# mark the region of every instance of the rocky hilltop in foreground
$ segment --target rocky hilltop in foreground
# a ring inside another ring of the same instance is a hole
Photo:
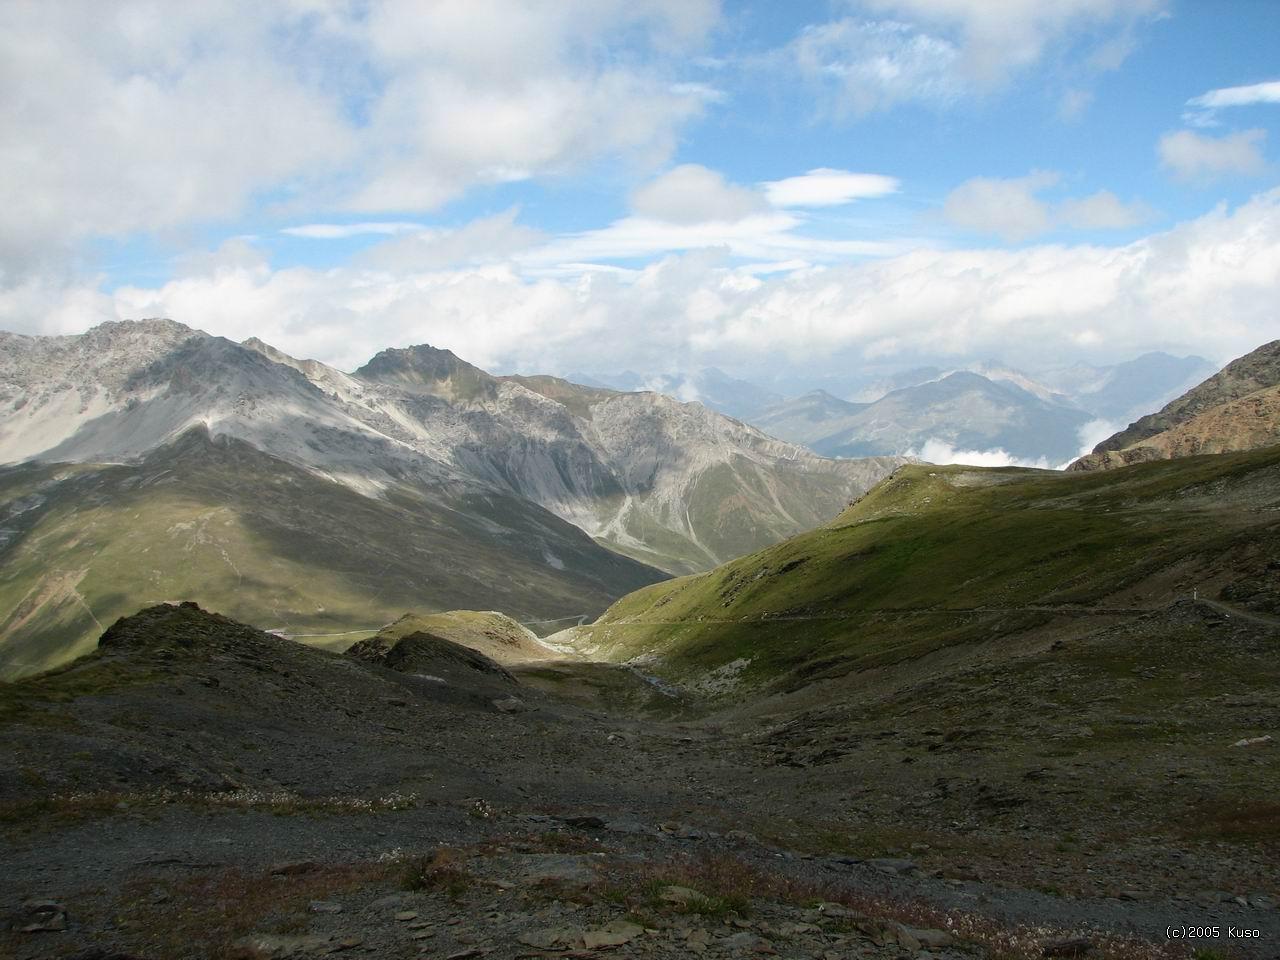
[[[1145,416],[1096,446],[1092,453],[1073,462],[1068,469],[1078,471],[1106,469],[1138,462],[1213,453],[1249,450],[1280,444],[1280,339],[1266,344],[1228,364],[1222,370],[1152,414]]]

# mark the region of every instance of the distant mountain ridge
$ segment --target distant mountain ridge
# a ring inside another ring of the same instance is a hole
[[[1165,403],[1217,371],[1216,365],[1198,356],[1179,357],[1158,351],[1147,353],[1128,361],[1101,367],[1079,364],[1042,373],[1038,379],[1047,386],[1068,396],[1072,402],[1094,414],[1098,419],[1110,422],[1127,422]]]
[[[853,404],[825,394],[810,394],[771,410],[757,421],[763,428],[803,443],[822,455],[852,457],[889,454],[918,455],[931,440],[961,451],[1001,450],[1013,457],[1029,461],[1044,460],[1046,467],[1062,463],[1080,451],[1079,429],[1093,418],[1082,411],[1047,401],[1008,381],[994,381],[972,372],[954,372],[941,378],[898,389],[870,404]]]
[[[753,424],[772,435],[806,445],[815,450],[833,435],[854,427],[857,423],[857,416],[871,404],[856,403],[841,399],[824,390],[815,390],[771,408],[754,419]]]
[[[1280,443],[1280,340],[1269,342],[1226,365],[1222,370],[1164,406],[1160,411],[1144,416],[1097,445],[1092,453],[1072,463],[1069,469],[1079,471],[1103,469],[1149,460],[1168,459],[1204,453],[1218,453],[1256,449]]]
[[[873,381],[868,374],[833,379],[830,386],[785,399],[768,389],[710,368],[690,374],[647,376],[629,371],[614,376],[600,375],[583,379],[598,387],[655,390],[683,400],[693,400],[747,422],[773,436],[804,445],[823,456],[919,452],[927,445],[981,453],[1003,452],[1017,461],[1057,466],[1077,456],[1093,429],[1128,420],[1160,405],[1216,370],[1214,365],[1199,357],[1177,357],[1155,351],[1109,367],[1077,364],[1032,375],[994,359],[955,367],[925,366],[901,370]],[[957,380],[942,388],[932,387],[959,374],[981,377],[992,387],[968,379],[968,398],[953,391]],[[955,405],[949,410],[937,407],[939,394],[954,393]],[[865,413],[867,407],[884,402],[875,412]]]

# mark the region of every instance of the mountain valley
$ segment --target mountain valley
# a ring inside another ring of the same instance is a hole
[[[1280,721],[1280,446],[1162,459],[1099,471],[821,460],[696,405],[542,377],[495,377],[430,347],[383,352],[353,374],[166,325],[158,348],[153,330],[131,325],[103,332],[108,348],[81,352],[4,423],[10,450],[46,441],[54,452],[1,470],[6,671],[21,678],[0,685],[0,844],[15,902],[0,947],[28,960],[307,957],[349,952],[408,958],[779,956],[795,960],[1013,960],[1083,956],[1138,960],[1226,957],[1265,960],[1280,931],[1273,732]],[[634,490],[639,512],[662,519],[662,502],[725,515],[725,563],[671,577],[588,536],[615,490]],[[1172,433],[1211,413],[1223,428],[1268,390],[1270,345],[1173,403]],[[990,389],[979,374],[954,374],[902,391],[916,396]],[[825,520],[792,506],[819,490],[851,500]],[[1169,940],[1171,924],[1257,932]],[[98,393],[69,386],[81,364],[97,365]],[[141,357],[132,367],[109,349],[123,333]],[[1050,400],[1001,382],[1029,410]],[[721,483],[719,504],[698,499],[701,483]],[[811,396],[821,417],[845,402]],[[904,402],[896,393],[853,414]],[[781,518],[810,526],[787,537]],[[1225,380],[1241,397],[1218,401]]]
[[[384,351],[351,376],[311,361],[297,361],[259,341],[236,344],[163,320],[106,324],[76,338],[0,337],[0,460],[25,463],[0,469],[0,677],[51,667],[91,647],[104,623],[155,599],[190,598],[293,635],[369,633],[407,609],[494,606],[526,620],[572,622],[594,616],[621,594],[666,575],[699,570],[820,523],[903,461],[899,458],[829,461],[702,408],[654,394],[621,394],[546,377],[495,378],[448,353],[428,347]]]

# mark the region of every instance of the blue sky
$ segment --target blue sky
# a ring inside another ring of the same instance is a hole
[[[557,372],[635,368],[661,373],[714,364],[746,377],[964,361],[996,356],[1035,370],[1077,360],[1113,362],[1156,348],[1226,360],[1280,333],[1280,10],[1268,0],[860,0],[792,4],[667,0],[366,2],[287,0],[267,5],[228,0],[182,11],[164,2],[55,2],[0,7],[0,76],[14,95],[0,117],[0,326],[22,332],[73,333],[105,319],[163,315],[238,339],[256,335],[288,351],[352,368],[381,347],[431,341],[492,369]]]

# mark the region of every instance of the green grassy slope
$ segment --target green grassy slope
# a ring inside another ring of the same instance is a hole
[[[467,606],[503,610],[519,619],[542,619],[601,610],[619,595],[662,576],[659,572],[605,550],[576,528],[525,501],[466,488],[425,490],[407,486],[388,489],[383,499],[373,499],[302,471],[239,442],[191,434],[135,464],[104,466],[31,465],[0,470],[0,679],[42,670],[90,650],[106,624],[149,603],[188,599],[248,623],[293,634],[325,634],[379,628],[408,609],[437,610]],[[560,561],[561,570],[547,562],[548,553]]]
[[[1280,447],[1262,451],[1153,463],[1097,475],[922,465],[905,466],[825,526],[702,574],[657,584],[621,599],[579,637],[588,650],[612,660],[658,654],[657,671],[691,679],[731,663],[745,680],[793,687],[820,677],[909,660],[943,647],[1013,635],[1064,616],[1104,607],[1156,607],[1198,589],[1201,596],[1274,578],[1280,556]]]

